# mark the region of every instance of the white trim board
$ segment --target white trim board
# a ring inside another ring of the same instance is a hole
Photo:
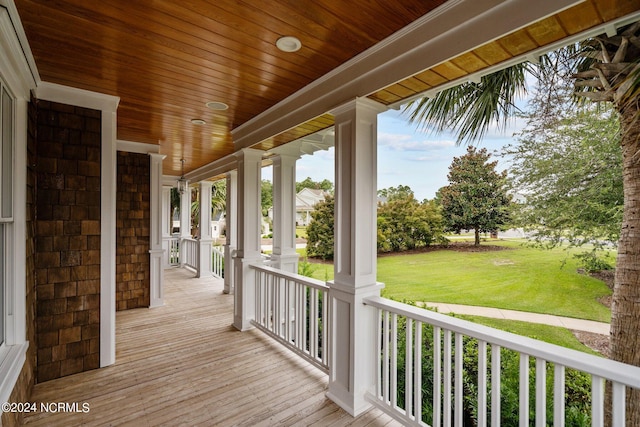
[[[534,3],[529,0],[457,0],[448,3],[402,30],[295,93],[246,123],[233,130],[232,134],[236,149],[246,148],[325,113],[349,100],[365,96],[495,39],[581,2],[576,0],[539,0]]]

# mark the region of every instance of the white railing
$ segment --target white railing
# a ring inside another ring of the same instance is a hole
[[[180,256],[181,254],[181,262],[183,265],[198,271],[199,267],[199,251],[200,243],[198,240],[187,238],[183,238],[181,242],[182,246]]]
[[[406,425],[433,426],[469,425],[486,426],[514,425],[529,426],[531,421],[537,426],[592,425],[601,427],[604,423],[604,398],[605,382],[611,383],[613,408],[612,426],[625,426],[625,398],[627,387],[640,389],[640,368],[558,346],[378,297],[365,299],[366,304],[377,308],[380,318],[376,354],[380,355],[377,373],[377,389],[367,397],[376,406]],[[575,381],[583,381],[573,388]]]
[[[166,247],[165,246],[166,254],[166,265],[172,266],[176,266],[180,264],[180,237],[171,237],[164,239]]]
[[[318,367],[328,372],[329,345],[330,341],[328,334],[330,327],[329,322],[332,315],[329,311],[328,296],[329,288],[325,283],[318,280],[262,265],[251,265],[256,271],[256,301],[254,325]]]
[[[212,272],[215,277],[222,279],[224,278],[224,250],[222,246],[212,246]]]

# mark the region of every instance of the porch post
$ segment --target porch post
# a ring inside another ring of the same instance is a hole
[[[191,192],[188,180],[185,185],[186,191],[180,195],[180,235],[179,258],[180,266],[184,268],[185,262],[185,254],[184,249],[185,245],[184,240],[191,238]]]
[[[235,281],[234,288],[235,293],[234,304],[234,327],[242,331],[252,328],[251,322],[255,316],[255,273],[248,265],[260,261],[261,212],[260,189],[262,151],[251,149],[243,149],[236,154],[238,159],[237,166],[237,228],[238,244],[234,261],[234,277]]]
[[[165,252],[163,258],[163,267],[166,268],[170,267],[169,260],[170,247],[169,242],[171,237],[172,225],[171,198],[171,186],[162,186],[162,215],[161,219],[162,237],[162,247]]]
[[[365,297],[378,296],[383,285],[376,281],[376,230],[377,214],[376,210],[377,178],[377,114],[384,110],[381,105],[364,98],[358,98],[337,108],[333,112],[335,119],[335,174],[336,178],[334,280],[329,282],[332,319],[331,326],[331,343],[329,384],[327,396],[355,417],[371,407],[365,398],[366,392],[374,390],[376,375],[375,335],[377,318],[375,309],[364,305],[362,301]]]
[[[298,272],[298,255],[296,251],[295,205],[296,195],[295,189],[296,173],[296,162],[299,157],[281,154],[273,159],[273,248],[272,259],[275,263],[276,268],[294,273]]]
[[[201,181],[199,184],[200,200],[200,220],[199,227],[200,231],[199,252],[199,258],[198,269],[196,277],[207,277],[212,275],[212,243],[213,241],[211,227],[211,208],[212,186],[212,182],[208,181]]]
[[[163,278],[163,272],[164,268],[163,263],[164,256],[163,241],[163,220],[165,216],[164,211],[162,177],[162,161],[167,156],[154,153],[149,153],[151,165],[150,172],[150,223],[150,300],[150,307],[156,307],[164,305]]]
[[[224,287],[223,292],[226,294],[234,294],[234,277],[233,258],[237,245],[237,170],[226,173],[226,205],[225,214],[226,242],[224,248],[224,263],[225,267],[224,276]]]

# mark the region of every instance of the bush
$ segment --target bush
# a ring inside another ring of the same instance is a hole
[[[585,427],[590,426],[591,379],[589,375],[579,371],[567,369],[565,375],[565,391],[564,398],[566,407],[565,426],[570,427]],[[501,424],[506,426],[519,425],[519,366],[520,358],[517,352],[501,347]],[[463,341],[463,425],[477,425],[478,407],[478,340],[464,336]],[[422,407],[423,421],[428,424],[432,423],[433,409],[433,328],[429,325],[423,325],[422,330],[422,397]],[[397,402],[399,407],[405,408],[405,360],[406,336],[404,332],[406,325],[406,318],[400,315],[398,322],[397,380],[398,384]],[[546,367],[547,401],[547,421],[553,422],[553,386],[554,366],[548,362]],[[529,362],[530,390],[530,419],[535,420],[535,359],[531,358]],[[487,376],[487,393],[489,405],[491,393],[491,371]],[[452,338],[452,354],[458,351]],[[441,349],[443,349],[444,338],[441,334]],[[488,360],[490,360],[490,345],[487,349]],[[486,410],[491,417],[490,405]]]
[[[439,209],[433,201],[425,201],[421,203],[414,198],[412,193],[390,196],[386,203],[379,204],[378,211],[378,224],[377,240],[378,252],[404,251],[428,246],[442,238],[443,232],[443,226],[442,217]]]
[[[613,265],[606,260],[600,257],[596,254],[595,250],[591,251],[585,252],[579,254],[575,254],[574,257],[578,259],[583,269],[584,267],[585,272],[590,273],[613,269]]]
[[[303,259],[305,260],[299,261],[298,266],[298,274],[307,277],[313,277],[313,273],[315,272],[316,268],[313,264],[310,263],[306,257]]]
[[[325,200],[315,205],[315,209],[311,214],[312,220],[307,228],[307,255],[313,257],[318,257],[326,260],[333,259],[334,253],[334,196],[326,196]]]

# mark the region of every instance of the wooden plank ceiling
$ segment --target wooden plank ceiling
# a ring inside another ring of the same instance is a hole
[[[271,0],[267,2],[228,0],[141,1],[119,0],[60,0],[56,1],[16,0],[16,5],[42,80],[121,97],[118,113],[118,139],[160,145],[160,152],[167,155],[164,165],[164,174],[179,175],[183,157],[186,173],[234,152],[230,131],[442,4],[445,0],[372,1],[368,0]],[[639,9],[637,0],[589,0],[575,7],[508,35],[370,95],[372,99],[385,104],[392,104],[455,79]],[[333,125],[331,115],[325,115],[259,144],[255,147],[266,150]],[[280,52],[275,45],[276,39],[293,34],[301,40],[302,48],[294,53]],[[223,111],[209,109],[205,104],[210,101],[226,103],[230,108]],[[191,119],[203,119],[207,124],[192,124]]]

